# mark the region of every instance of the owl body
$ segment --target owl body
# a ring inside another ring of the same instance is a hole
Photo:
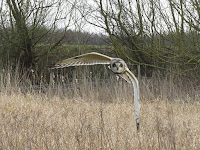
[[[139,129],[139,110],[140,112],[139,105],[139,86],[138,81],[134,74],[129,70],[124,60],[123,60],[119,58],[113,58],[99,53],[93,52],[89,53],[88,53],[70,58],[63,60],[57,63],[54,68],[61,68],[73,66],[88,65],[105,64],[109,64],[109,70],[110,68],[112,72],[119,75],[128,82],[131,83],[132,83],[134,90],[134,105],[135,117],[137,129]]]

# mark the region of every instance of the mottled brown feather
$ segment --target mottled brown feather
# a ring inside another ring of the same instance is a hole
[[[72,66],[88,65],[105,64],[110,64],[110,62],[112,58],[108,56],[94,52],[90,52],[92,53],[89,53],[77,56],[63,60],[57,63],[54,68],[60,68]]]

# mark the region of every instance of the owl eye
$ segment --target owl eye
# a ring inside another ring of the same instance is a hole
[[[116,67],[116,64],[111,65],[114,67]]]
[[[120,63],[120,67],[123,67],[122,63],[121,65]]]

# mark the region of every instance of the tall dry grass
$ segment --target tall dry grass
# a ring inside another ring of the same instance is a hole
[[[86,78],[82,80],[75,80],[70,84],[66,81],[58,83],[54,83],[54,77],[49,85],[46,86],[42,80],[40,85],[36,87],[30,83],[29,78],[25,78],[22,85],[17,75],[13,76],[11,72],[1,72],[0,77],[1,88],[0,97],[0,149],[11,149],[15,150],[30,149],[48,149],[53,150],[72,149],[117,149],[121,150],[126,149],[146,149],[150,150],[163,149],[200,149],[200,105],[199,86],[192,83],[186,83],[182,80],[177,81],[173,80],[163,79],[156,77],[150,79],[144,78],[140,79],[141,99],[141,127],[139,132],[137,132],[134,117],[132,86],[122,80],[116,81],[115,76],[110,76],[109,80],[97,78]]]

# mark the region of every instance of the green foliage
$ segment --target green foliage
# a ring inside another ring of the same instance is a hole
[[[138,0],[135,5],[130,1],[118,1],[106,0],[107,4],[101,1],[96,1],[94,6],[87,11],[92,13],[84,14],[91,16],[98,24],[90,23],[106,30],[108,36],[93,34],[87,32],[81,31],[81,21],[73,20],[73,11],[75,4],[70,10],[68,14],[70,19],[69,24],[74,21],[77,26],[80,22],[80,28],[74,31],[66,29],[68,27],[58,28],[57,23],[63,19],[58,17],[62,15],[62,4],[69,4],[62,1],[53,3],[49,3],[45,7],[47,1],[29,1],[25,0],[18,3],[7,0],[5,5],[9,11],[1,9],[0,28],[0,59],[4,68],[11,65],[20,67],[27,70],[34,69],[37,73],[37,77],[49,73],[48,68],[60,60],[73,56],[93,51],[103,53],[115,57],[120,57],[129,63],[131,69],[136,73],[137,67],[136,65],[140,65],[140,74],[147,76],[152,76],[154,72],[158,72],[162,75],[173,73],[178,76],[183,76],[195,78],[200,78],[200,44],[199,23],[199,19],[196,14],[199,12],[199,6],[197,2],[192,3],[189,7],[184,0],[176,3],[170,0],[166,0],[168,6],[167,10],[162,9],[163,7],[159,1],[148,1],[147,4]],[[53,15],[53,9],[57,7],[57,17]],[[51,17],[54,18],[53,23],[46,20]],[[110,45],[111,42],[113,47],[101,45]],[[95,7],[94,11],[90,10]],[[96,15],[92,16],[93,12]],[[166,13],[168,11],[172,13]]]

